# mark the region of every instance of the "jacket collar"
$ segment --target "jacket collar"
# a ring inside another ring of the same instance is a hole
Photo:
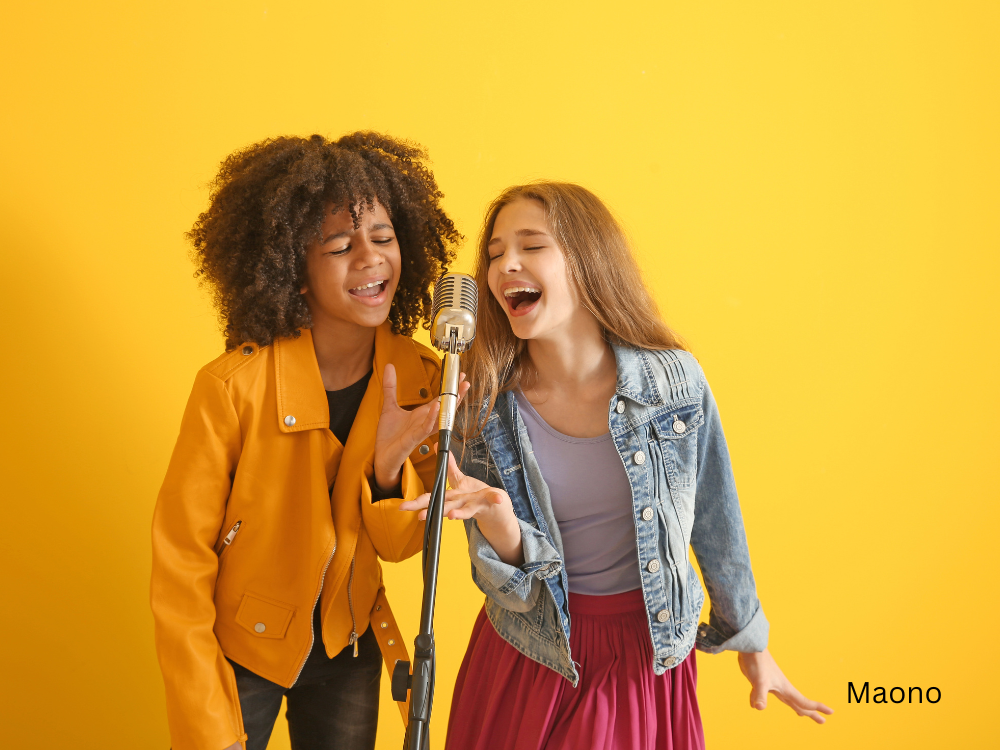
[[[616,360],[617,372],[617,382],[616,393],[632,400],[645,406],[660,406],[664,404],[655,379],[646,352],[639,349],[613,344],[612,346]]]
[[[310,329],[300,329],[300,336],[277,339],[274,343],[274,360],[277,397],[277,417],[280,431],[287,433],[319,428],[328,428],[330,423],[329,407],[316,356]],[[380,398],[379,411],[381,411],[381,386],[385,365],[392,362],[397,373],[397,402],[402,406],[426,402],[431,389],[427,374],[415,344],[410,338],[392,333],[389,320],[376,329],[373,377],[377,384]]]

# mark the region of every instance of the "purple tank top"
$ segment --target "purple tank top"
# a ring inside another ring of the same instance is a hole
[[[548,487],[553,511],[561,535],[570,592],[590,595],[610,595],[641,588],[631,488],[623,464],[610,433],[594,438],[576,438],[562,434],[547,424],[521,392],[517,391],[515,395],[539,469]]]

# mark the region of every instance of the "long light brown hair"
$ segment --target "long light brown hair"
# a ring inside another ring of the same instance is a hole
[[[624,230],[605,204],[589,190],[573,183],[542,181],[507,188],[488,207],[479,241],[474,273],[479,293],[476,341],[465,358],[464,367],[472,387],[465,401],[465,437],[473,437],[479,433],[493,409],[498,395],[527,383],[532,373],[525,341],[514,336],[504,310],[488,287],[489,257],[488,248],[497,215],[503,207],[519,199],[535,200],[542,206],[548,227],[564,255],[570,279],[577,290],[582,304],[600,322],[608,342],[645,349],[687,349],[685,342],[663,322],[655,302],[645,284]]]

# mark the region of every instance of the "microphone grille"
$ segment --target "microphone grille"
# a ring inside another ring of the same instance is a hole
[[[458,345],[458,352],[465,351],[470,347],[475,336],[476,318],[478,303],[478,289],[475,281],[470,275],[459,273],[450,273],[441,276],[436,282],[433,296],[431,337],[434,347],[447,350],[452,327],[460,326]]]

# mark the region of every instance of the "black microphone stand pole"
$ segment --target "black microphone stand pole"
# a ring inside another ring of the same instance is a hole
[[[457,404],[460,366],[456,331],[452,331],[449,343],[449,351],[445,353],[440,392],[441,405],[436,475],[427,510],[423,559],[423,595],[419,634],[415,637],[412,675],[409,663],[397,660],[392,675],[392,696],[395,701],[405,702],[407,690],[410,694],[409,718],[403,750],[427,750],[429,746],[429,724],[433,700],[436,665],[433,624],[443,520],[443,510],[451,436]]]

